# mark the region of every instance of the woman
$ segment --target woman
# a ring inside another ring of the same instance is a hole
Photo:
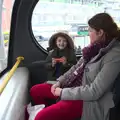
[[[35,118],[35,120],[65,120],[75,120],[76,118],[81,116],[81,120],[109,120],[109,109],[115,106],[112,98],[113,96],[111,90],[114,82],[116,78],[120,71],[120,44],[119,39],[120,33],[118,28],[111,17],[106,13],[101,13],[94,16],[88,21],[89,27],[90,45],[82,50],[83,56],[78,62],[78,63],[62,76],[58,77],[58,82],[51,87],[51,92],[52,92],[51,96],[42,96],[36,95],[34,94],[36,90],[41,91],[38,87],[38,89],[32,88],[31,91],[31,95],[34,101],[34,102],[39,101],[39,103],[41,103],[45,102],[45,98],[57,99],[59,97],[60,101],[55,104],[48,107],[39,112]],[[68,103],[71,102],[71,104]]]
[[[83,100],[83,108],[81,120],[109,120],[109,109],[113,107],[114,107],[113,96],[111,90],[112,87],[114,82],[120,71],[120,41],[119,43],[120,38],[120,34],[119,30],[117,26],[109,15],[105,13],[100,13],[91,18],[88,22],[89,26],[89,33],[91,44],[90,46],[83,49],[83,58],[73,67],[66,73],[58,79],[59,81],[58,83],[52,86],[52,93],[56,96],[60,96],[61,100]],[[82,84],[80,87],[80,83],[82,79]],[[62,86],[65,88],[60,88],[60,86]],[[72,88],[66,88],[68,87],[74,87]]]

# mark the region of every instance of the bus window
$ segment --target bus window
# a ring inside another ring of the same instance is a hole
[[[4,70],[7,66],[7,61],[8,47],[9,35],[10,29],[11,17],[12,13],[12,9],[14,1],[15,0],[3,0],[2,11],[2,17],[1,17],[2,19],[1,23],[2,31],[2,35],[0,35],[1,36],[2,36],[0,39],[0,43],[2,43],[1,46],[3,47],[0,47],[0,72]]]
[[[112,6],[111,2],[96,1],[94,1],[94,0],[90,2],[85,0],[45,0],[40,0],[35,7],[32,17],[32,21],[31,21],[33,33],[40,46],[41,46],[45,49],[47,49],[48,45],[48,41],[52,34],[53,34],[59,31],[67,31],[68,34],[72,37],[75,44],[75,48],[79,49],[81,46],[81,49],[89,44],[90,42],[88,34],[88,26],[87,22],[91,17],[97,13],[108,11],[109,13],[114,14],[114,18],[116,19],[120,18],[120,15],[118,14],[120,11],[120,10],[115,10],[117,11],[116,13],[114,9],[113,11],[113,7],[109,10],[105,8],[108,6],[108,3]]]
[[[9,32],[4,32],[3,35],[4,40],[4,44],[7,48],[8,46],[9,34]]]

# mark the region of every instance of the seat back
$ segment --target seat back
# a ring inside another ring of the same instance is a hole
[[[46,81],[47,81],[47,72],[45,66],[46,62],[44,61],[37,61],[27,66],[30,72],[30,82],[31,86],[30,84],[29,89],[33,86],[37,84],[40,84]]]
[[[8,83],[4,90],[0,96],[0,120],[24,120],[25,108],[25,107],[28,102],[28,95],[29,91],[28,93],[29,77],[29,72],[27,68],[21,67],[19,69],[18,67],[16,71]],[[6,74],[5,76],[3,76],[0,80],[5,78]]]

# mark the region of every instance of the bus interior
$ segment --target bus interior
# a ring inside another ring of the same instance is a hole
[[[114,16],[113,17],[119,26],[120,20],[120,1],[116,0],[13,0],[9,3],[8,0],[0,0],[0,23],[1,21],[0,28],[0,86],[4,82],[5,78],[16,62],[17,58],[21,56],[24,57],[24,60],[22,59],[18,67],[13,74],[8,82],[5,86],[0,95],[0,120],[24,120],[24,116],[25,112],[24,111],[25,107],[30,101],[29,93],[29,89],[34,85],[42,83],[46,81],[47,79],[46,75],[47,73],[44,66],[46,58],[48,54],[47,49],[48,45],[48,41],[51,35],[59,31],[67,32],[74,40],[77,59],[78,59],[82,56],[81,49],[89,44],[88,28],[87,21],[90,17],[97,13],[102,12],[107,12]],[[120,120],[120,104],[111,109],[110,120]],[[10,9],[5,8],[10,3]],[[5,12],[8,10],[10,11],[5,15]],[[5,30],[8,21],[9,23],[7,28]],[[9,15],[9,18],[5,17]],[[6,22],[5,20],[10,19]],[[113,5],[115,6],[113,9]],[[3,36],[7,35],[7,37]]]

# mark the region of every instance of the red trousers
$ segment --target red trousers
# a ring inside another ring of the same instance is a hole
[[[81,116],[82,112],[83,102],[80,100],[73,101],[71,100],[62,100],[58,102],[51,105],[50,105],[49,101],[53,100],[57,100],[58,98],[51,93],[51,87],[52,85],[44,83],[45,84],[41,84],[33,86],[30,91],[30,94],[32,98],[36,105],[37,104],[45,104],[47,107],[43,109],[43,110],[38,113],[35,119],[36,120],[75,120]]]

